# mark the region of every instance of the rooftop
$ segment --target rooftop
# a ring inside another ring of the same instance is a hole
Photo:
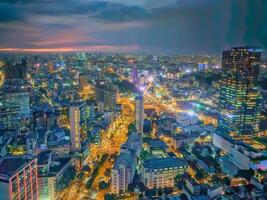
[[[194,178],[189,177],[188,179],[187,177],[187,181],[188,181],[194,186],[195,186],[199,185]]]
[[[38,154],[37,161],[38,165],[40,165],[47,164],[48,160],[51,156],[52,151],[48,150],[46,151],[44,151]]]
[[[144,161],[144,165],[143,163],[144,168],[153,169],[160,169],[174,167],[184,166],[187,165],[187,161],[183,159],[175,158],[155,158],[157,159],[152,159]]]
[[[70,102],[70,106],[73,107],[79,107],[85,105],[85,102],[83,101],[77,101],[73,102]]]
[[[151,139],[153,140],[149,140],[147,141],[148,145],[150,145],[151,148],[164,149],[168,148],[168,147],[162,140],[158,139]]]
[[[134,158],[135,159],[133,155],[129,152],[121,152],[119,156],[116,160],[115,162],[114,169],[120,169],[118,168],[122,165],[125,166],[129,168],[131,168],[131,166],[134,162]]]
[[[26,166],[31,160],[26,159],[20,156],[21,157],[12,157],[4,158],[1,160],[0,161],[0,175],[6,176],[10,177],[11,176],[19,170]]]
[[[57,173],[61,171],[71,159],[71,157],[65,157],[63,158],[58,158],[54,160],[52,166],[50,168],[50,172],[53,173]]]
[[[194,135],[190,135],[182,133],[181,134],[177,134],[172,137],[176,140],[180,140],[190,138],[196,137]]]
[[[141,134],[135,132],[131,134],[130,135],[127,140],[122,146],[122,148],[127,148],[131,147],[131,145],[135,142],[136,142],[140,143],[142,139],[141,136]]]
[[[240,140],[241,141],[236,141],[236,144],[241,146],[249,151],[256,152],[254,153],[259,153],[259,151],[258,150],[254,148],[250,145]]]
[[[216,134],[222,137],[226,140],[233,144],[235,143],[235,140],[229,135],[224,133],[219,130],[215,132],[217,133]]]

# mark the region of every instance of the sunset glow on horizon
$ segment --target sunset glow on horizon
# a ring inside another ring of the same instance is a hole
[[[133,52],[139,49],[139,47],[138,45],[126,46],[111,46],[106,45],[102,46],[95,46],[77,47],[73,47],[55,48],[0,48],[0,52],[34,52],[32,53],[39,52],[44,52],[42,53],[49,52],[77,52],[81,51],[96,52]]]

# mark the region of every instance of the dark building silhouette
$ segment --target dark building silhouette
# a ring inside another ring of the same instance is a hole
[[[117,95],[118,89],[116,85],[114,85],[108,81],[104,80],[101,78],[97,81],[96,88],[96,98],[98,110],[98,112],[102,113],[105,111],[115,111],[117,102]]]
[[[4,67],[5,79],[26,79],[26,77],[27,63],[26,58],[23,58],[21,61],[21,63],[16,63],[18,64],[13,65],[9,63],[7,63]]]

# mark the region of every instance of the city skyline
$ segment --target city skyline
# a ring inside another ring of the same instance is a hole
[[[174,200],[267,200],[267,15],[267,0],[1,0],[0,5],[0,200]]]
[[[53,1],[47,0],[35,1],[14,0],[0,2],[0,26],[1,30],[0,37],[0,52],[68,52],[85,51],[94,52],[129,53],[170,54],[219,54],[223,50],[235,46],[257,45],[266,48],[267,44],[266,35],[267,27],[265,23],[267,16],[266,11],[267,3],[259,0],[254,1],[244,0],[215,1],[207,0],[195,1],[191,0],[187,1],[176,0],[158,1],[147,0],[143,1],[137,0],[133,1],[109,0],[105,1],[99,0],[94,1],[74,0]]]
[[[0,200],[13,200],[34,196],[33,200],[93,200],[137,199],[144,200],[155,198],[169,199],[178,198],[182,200],[201,197],[205,199],[236,198],[245,193],[251,199],[266,199],[267,183],[266,175],[267,169],[267,130],[266,103],[267,62],[261,59],[261,49],[247,46],[232,48],[222,52],[222,56],[179,56],[111,55],[84,53],[66,54],[32,54],[22,55],[18,54],[2,55],[0,60],[0,193],[4,194],[4,199],[0,195]],[[28,162],[35,164],[24,165]]]

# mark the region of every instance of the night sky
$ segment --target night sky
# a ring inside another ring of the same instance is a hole
[[[109,52],[148,53],[155,54],[220,54],[222,50],[232,46],[249,45],[256,45],[267,49],[267,0],[104,0],[0,0],[0,51],[8,51],[24,50],[31,51],[55,51],[59,50],[70,51],[82,50],[86,51]]]

